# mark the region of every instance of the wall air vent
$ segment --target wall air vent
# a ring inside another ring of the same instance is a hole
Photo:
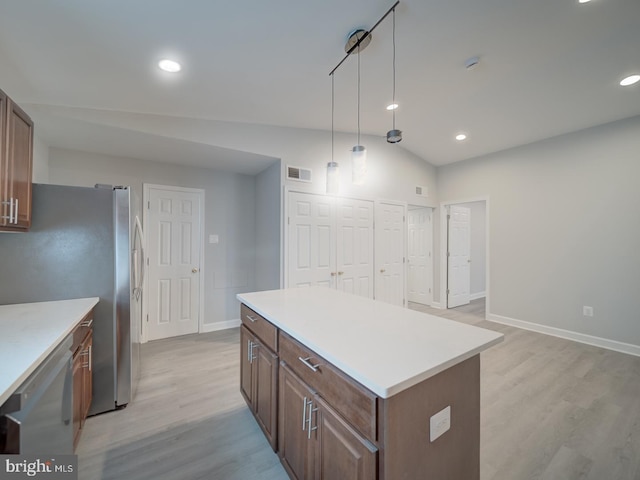
[[[291,166],[287,166],[287,179],[298,181],[302,182],[311,183],[311,170],[299,167]]]
[[[425,186],[416,186],[415,189],[416,196],[417,195],[425,197],[428,197],[428,188]]]

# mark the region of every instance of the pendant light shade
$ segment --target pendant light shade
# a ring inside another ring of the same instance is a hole
[[[392,101],[392,105],[397,105],[395,100],[396,80],[396,55],[395,32],[395,7],[393,10],[393,31],[392,35],[393,49],[393,78]],[[402,131],[395,128],[395,117],[396,107],[392,109],[392,120],[393,118],[392,130],[388,131],[386,137],[388,143],[399,143],[402,139]]]
[[[339,193],[339,166],[337,162],[332,162],[327,163],[327,174],[326,193],[334,195]]]
[[[351,156],[352,162],[352,183],[355,185],[363,185],[365,182],[367,170],[367,152],[365,147],[361,145],[357,145],[353,147]]]

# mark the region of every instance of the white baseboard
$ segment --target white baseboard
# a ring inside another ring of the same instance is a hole
[[[574,341],[619,352],[636,356],[640,356],[640,346],[589,335],[581,333],[548,326],[488,313],[487,320],[535,332],[549,335]]]
[[[201,327],[200,333],[206,333],[238,327],[242,324],[240,319],[234,319],[226,321],[204,324]]]
[[[445,309],[445,307],[439,302],[432,302],[430,306],[433,308],[438,309]]]
[[[486,292],[484,291],[480,292],[478,292],[476,293],[470,294],[470,299],[471,301],[482,298],[486,297]]]

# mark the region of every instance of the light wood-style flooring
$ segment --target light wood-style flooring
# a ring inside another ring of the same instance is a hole
[[[505,333],[505,341],[481,354],[481,480],[640,480],[640,358],[485,321],[483,299],[466,306],[448,310],[436,310],[413,303],[411,308]],[[142,378],[134,402],[126,409],[88,418],[78,449],[80,480],[106,479],[153,480],[286,480],[287,476],[239,394],[239,328],[220,332],[180,337],[152,342],[143,346]]]

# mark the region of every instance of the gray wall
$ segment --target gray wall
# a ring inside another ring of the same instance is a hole
[[[510,318],[573,331],[640,346],[640,255],[637,250],[640,243],[640,187],[640,116],[630,119],[570,134],[466,162],[438,168],[438,194],[441,199],[471,198],[490,195],[490,313]],[[582,305],[594,307],[594,318],[582,316]]]
[[[120,185],[130,185],[142,197],[142,182],[146,183],[205,189],[205,240],[211,234],[219,234],[219,244],[204,243],[205,297],[203,322],[207,328],[216,323],[239,318],[239,305],[235,297],[236,293],[255,290],[256,230],[256,178],[251,176],[215,171],[210,169],[182,166],[142,160],[51,148],[49,152],[49,183],[69,185],[92,186],[96,183]]]
[[[281,262],[280,258],[281,236],[280,214],[282,207],[282,201],[281,197],[282,189],[280,185],[281,175],[281,162],[279,161],[256,176],[256,204],[255,208],[256,222],[255,283],[256,290],[270,290],[280,288],[280,272]]]

